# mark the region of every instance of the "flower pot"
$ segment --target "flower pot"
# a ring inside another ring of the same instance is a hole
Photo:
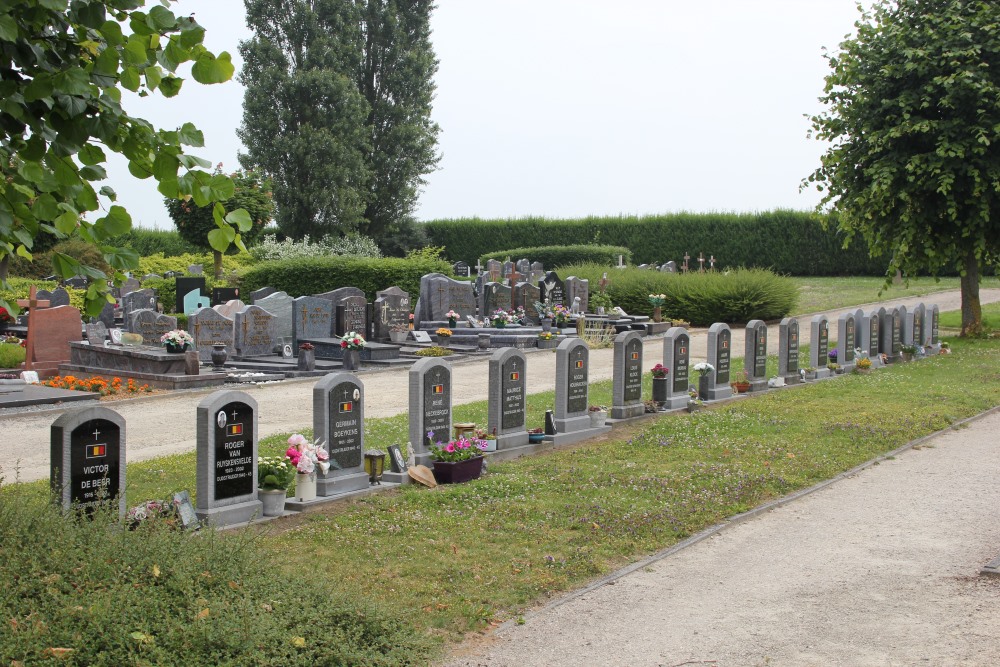
[[[500,329],[501,329],[505,328],[506,324],[506,322],[502,321],[494,321],[494,327]]]
[[[342,363],[343,370],[357,370],[361,367],[360,350],[354,350],[347,349],[343,350]]]
[[[686,408],[687,412],[691,413],[696,412],[700,410],[702,406],[698,403],[692,401],[687,404]]]
[[[541,320],[542,332],[550,332],[552,325],[552,318],[544,318]]]
[[[738,393],[744,393],[748,392],[751,386],[751,382],[735,382],[731,384],[732,388]]]
[[[211,353],[211,359],[213,366],[213,370],[217,371],[217,372],[222,370],[228,357],[228,353],[225,344],[213,344],[213,349]]]
[[[661,404],[667,402],[668,384],[668,380],[667,376],[662,378],[653,378],[652,383],[652,399],[653,401]]]
[[[904,362],[908,362],[913,360],[913,356],[915,356],[911,353],[907,353],[903,352],[902,354],[901,352],[902,359]]]
[[[448,318],[448,327],[454,329],[456,326],[456,319],[454,318]]]
[[[435,479],[439,484],[453,484],[466,482],[480,477],[482,473],[482,465],[485,458],[481,456],[462,461],[452,462],[437,461],[433,462],[433,471]]]
[[[529,443],[536,444],[543,442],[544,438],[544,433],[529,433]]]
[[[283,489],[276,490],[264,489],[258,489],[258,497],[261,501],[263,505],[263,516],[271,517],[280,516],[284,513],[284,509],[287,491]]]
[[[592,428],[604,427],[608,412],[604,411],[590,411],[589,414]]]
[[[495,452],[497,449],[497,441],[494,437],[494,439],[486,439],[486,449],[483,451],[491,452]]]
[[[398,332],[394,331],[390,331],[389,334],[391,342],[396,343],[401,343],[405,342],[408,336],[408,331],[404,331]]]
[[[316,361],[315,358],[315,349],[311,350],[306,350],[300,349],[298,358],[297,359],[297,369],[303,371],[311,371],[315,370]]]
[[[164,343],[165,352],[173,354],[182,353],[185,351],[186,345],[178,345],[167,342],[169,343]]]
[[[708,374],[699,376],[698,381],[698,397],[702,400],[708,400],[709,396],[709,386],[710,378]]]
[[[307,474],[300,473],[296,474],[296,479],[295,498],[300,502],[315,500],[317,495],[317,474],[314,472]]]

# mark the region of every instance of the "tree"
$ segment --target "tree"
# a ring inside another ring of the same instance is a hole
[[[221,204],[228,210],[242,209],[247,211],[252,223],[251,227],[242,233],[242,241],[246,244],[252,244],[260,235],[272,217],[274,208],[269,182],[253,171],[244,171],[240,170],[230,175],[235,187],[233,195]],[[190,200],[165,198],[165,205],[182,239],[194,245],[204,247],[212,251],[214,256],[214,274],[217,279],[222,277],[222,258],[223,252],[212,247],[207,238],[217,227],[213,213],[213,206],[200,207]],[[216,173],[222,173],[217,169]]]
[[[910,275],[922,270],[934,275],[953,268],[961,274],[963,336],[981,332],[982,320],[979,298],[979,277],[983,263],[997,263],[1000,245],[1000,18],[994,2],[983,0],[877,0],[870,12],[863,11],[856,36],[841,43],[839,52],[825,56],[833,71],[827,76],[824,97],[826,110],[810,119],[817,138],[832,142],[816,171],[806,179],[825,193],[820,207],[831,205],[839,212],[839,226],[848,241],[860,233],[874,255],[886,253],[891,258],[886,281],[899,269]]]
[[[0,279],[5,285],[8,262],[14,254],[31,259],[31,252],[44,237],[77,238],[99,247],[117,282],[124,280],[124,271],[138,267],[136,253],[110,245],[108,240],[131,229],[131,218],[124,208],[115,204],[115,191],[106,185],[96,192],[93,184],[105,179],[106,150],[128,157],[130,174],[139,179],[154,177],[163,196],[190,199],[201,206],[231,198],[234,184],[228,177],[202,171],[211,163],[183,151],[203,145],[203,135],[189,122],[175,130],[159,130],[141,118],[131,116],[122,108],[122,88],[144,96],[157,91],[170,98],[178,94],[184,80],[176,74],[178,66],[191,61],[191,76],[201,84],[219,83],[230,79],[234,71],[228,53],[213,54],[202,43],[206,31],[190,17],[176,17],[163,2],[144,13],[142,0],[24,0],[0,0],[0,203]],[[87,312],[95,315],[110,298],[105,273],[59,252],[53,254],[53,270],[64,278],[82,274],[90,279],[86,296]],[[231,242],[243,246],[238,230],[248,229],[251,221],[244,210],[226,214],[220,204],[212,209],[217,228],[212,233],[212,246],[224,250]],[[99,194],[111,203],[106,208],[98,199]],[[0,300],[0,307],[12,308]]]
[[[239,79],[246,87],[243,123],[238,133],[248,151],[240,157],[244,166],[258,168],[273,179],[278,224],[289,236],[341,234],[357,231],[382,239],[414,210],[422,177],[437,165],[436,144],[438,128],[430,119],[434,72],[437,66],[429,40],[430,1],[360,0],[353,2],[290,0],[245,0],[248,24],[256,35],[239,46],[245,65]]]

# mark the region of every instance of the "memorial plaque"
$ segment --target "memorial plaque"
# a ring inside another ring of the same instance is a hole
[[[215,468],[213,472],[214,480],[214,500],[219,501],[253,494],[255,489],[256,453],[254,427],[254,411],[250,405],[239,401],[226,404],[215,415],[214,435],[215,449],[214,454]]]
[[[504,432],[524,427],[526,414],[525,365],[524,359],[518,356],[513,356],[502,364],[501,385],[501,424]]]
[[[405,473],[408,469],[408,465],[399,446],[397,445],[392,445],[388,447],[388,451],[390,462],[390,471],[396,473]]]

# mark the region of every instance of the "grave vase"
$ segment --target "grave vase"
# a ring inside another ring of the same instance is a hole
[[[300,473],[296,474],[295,498],[300,502],[315,500],[317,495],[317,474],[315,472],[306,474]]]
[[[653,378],[652,383],[652,400],[661,405],[667,401],[668,385],[668,378],[664,377],[662,378]]]
[[[454,484],[461,483],[477,479],[481,476],[484,458],[481,455],[476,457],[462,461],[452,462],[434,461],[433,466],[434,479],[440,484]]]
[[[164,343],[164,347],[167,353],[176,354],[185,352],[186,345],[178,345],[174,344],[167,342],[169,343]]]
[[[657,323],[662,322],[662,315],[661,306],[655,306],[653,310],[653,321]]]
[[[270,489],[258,489],[258,497],[261,501],[263,505],[263,516],[270,517],[281,516],[284,512],[287,491],[283,489],[274,490]]]
[[[213,370],[218,371],[222,370],[228,357],[225,344],[213,344],[213,349],[211,353],[211,361],[213,365]]]
[[[404,343],[406,340],[408,335],[408,331],[390,331],[389,334],[391,342],[396,343]]]
[[[358,370],[361,366],[360,354],[361,354],[360,350],[354,350],[346,349],[343,351],[342,364],[344,370]]]
[[[708,400],[709,396],[709,389],[710,379],[707,374],[699,376],[698,383],[698,397],[702,400]]]
[[[541,320],[542,332],[550,332],[552,325],[552,318],[544,318]]]
[[[315,356],[315,350],[306,350],[300,349],[298,358],[297,359],[297,369],[304,371],[311,371],[315,370],[316,363]]]
[[[456,326],[456,319],[454,318],[448,318],[448,327],[454,329]]]
[[[605,424],[608,412],[600,409],[599,411],[590,411],[589,414],[591,422],[591,427],[594,428],[603,427]]]

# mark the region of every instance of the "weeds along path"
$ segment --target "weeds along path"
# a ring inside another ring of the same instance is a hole
[[[137,461],[194,450],[196,446],[196,406],[213,389],[178,392],[106,403],[126,419],[127,461]],[[0,461],[4,461],[0,473],[7,482],[44,479],[49,477],[50,426],[59,414],[70,408],[59,407],[50,410],[0,415]],[[313,379],[238,387],[255,398],[259,405],[259,437],[311,428],[312,422],[312,389],[317,381]],[[366,417],[390,417],[408,411],[408,370],[404,368],[364,372],[359,376],[366,388]],[[457,360],[453,370],[453,397],[456,405],[487,399],[487,357]],[[556,364],[554,350],[539,350],[528,353],[527,381],[530,394],[554,389]],[[960,306],[960,293],[955,290],[916,298],[891,301],[909,307],[918,303],[937,304],[942,311],[955,310]],[[591,381],[610,379],[612,373],[613,359],[612,349],[591,350]],[[648,368],[663,359],[663,338],[649,338],[644,343],[644,365]],[[692,359],[704,359],[706,354],[706,329],[692,329]],[[733,356],[741,356],[744,345],[743,328],[733,330]],[[1000,289],[982,289],[981,297],[983,304],[1000,301]],[[769,328],[769,352],[777,351],[778,330],[775,324]],[[808,319],[800,321],[801,344],[809,343]],[[833,321],[847,308],[827,312]],[[831,336],[835,337],[835,324],[831,323]]]

